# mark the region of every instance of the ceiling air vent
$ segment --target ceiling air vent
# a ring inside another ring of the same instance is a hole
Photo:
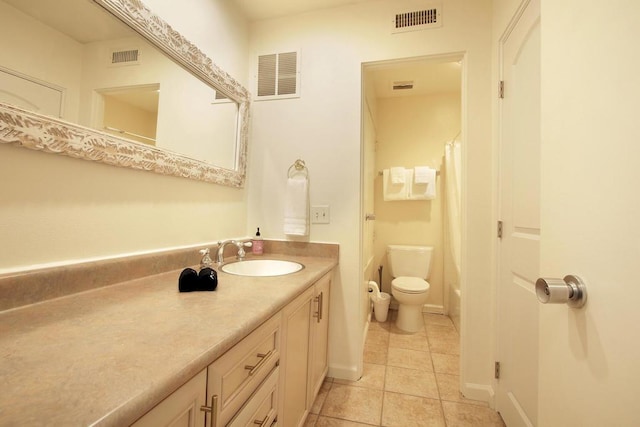
[[[396,91],[399,90],[408,90],[413,89],[414,85],[414,81],[397,81],[392,83],[392,90]]]
[[[299,97],[299,51],[281,53],[262,55],[258,56],[258,60],[256,100],[260,100]]]
[[[110,60],[110,65],[114,66],[123,65],[130,65],[139,64],[140,53],[138,49],[128,49],[126,50],[115,50],[111,51]]]
[[[393,33],[421,30],[423,29],[441,27],[442,25],[440,8],[434,6],[433,8],[396,14],[393,23]]]

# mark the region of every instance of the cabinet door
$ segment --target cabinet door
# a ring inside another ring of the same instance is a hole
[[[329,308],[331,277],[331,272],[319,280],[314,286],[315,294],[314,301],[315,309],[311,325],[312,336],[311,367],[309,373],[310,377],[309,384],[308,407],[311,408],[327,373],[328,367],[328,342],[329,320]]]
[[[204,413],[199,409],[206,404],[205,398],[206,392],[206,371],[204,370],[169,396],[132,425],[135,427],[158,427],[162,426],[179,427],[203,427],[205,423],[205,418]]]
[[[296,427],[302,425],[306,417],[308,407],[307,404],[310,339],[310,321],[314,306],[313,298],[314,294],[314,288],[310,288],[283,309],[283,330],[281,362],[281,390],[282,394],[280,416],[277,424],[286,427]]]

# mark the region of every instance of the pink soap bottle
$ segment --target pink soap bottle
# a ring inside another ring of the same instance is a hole
[[[252,253],[256,255],[262,255],[263,253],[263,246],[264,242],[261,236],[259,227],[258,226],[256,234],[252,242]]]

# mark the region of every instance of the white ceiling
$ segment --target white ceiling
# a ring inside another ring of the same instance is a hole
[[[233,0],[241,9],[249,20],[253,21],[289,15],[294,15],[315,10],[329,8],[370,1],[378,1],[376,0]]]
[[[4,2],[69,36],[80,43],[84,43],[130,36],[135,33],[125,25],[116,19],[105,19],[106,12],[99,6],[85,0],[4,0]]]

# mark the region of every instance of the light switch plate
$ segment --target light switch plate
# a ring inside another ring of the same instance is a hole
[[[326,205],[322,206],[311,206],[311,223],[318,224],[326,224],[330,223],[330,219],[329,206]]]

